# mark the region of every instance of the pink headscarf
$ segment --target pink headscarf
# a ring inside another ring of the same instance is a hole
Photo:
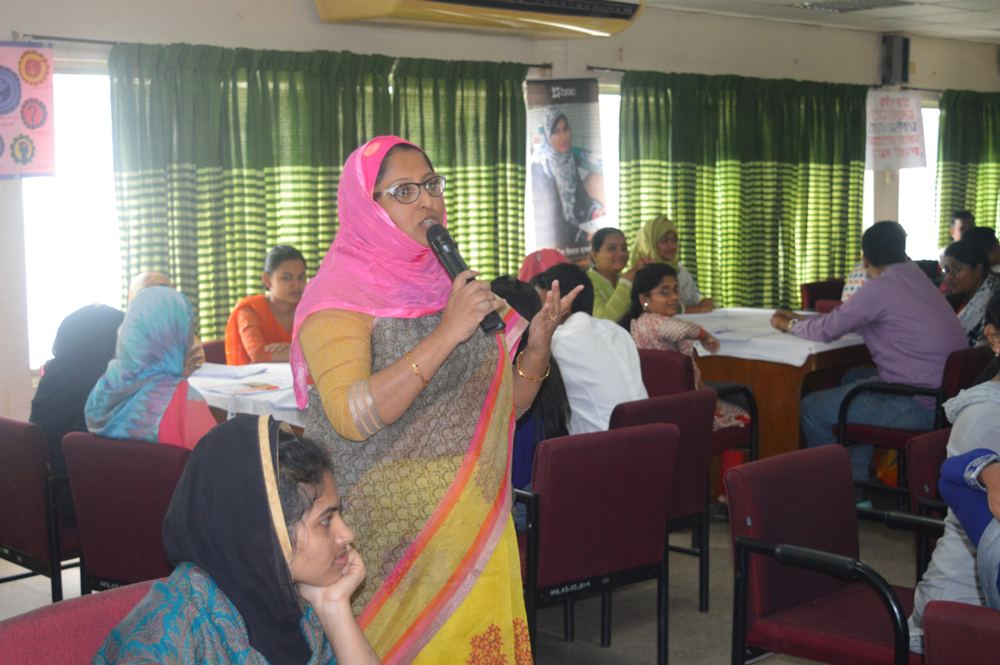
[[[298,340],[302,323],[312,313],[328,309],[339,309],[366,313],[376,317],[415,318],[442,310],[447,302],[451,287],[451,280],[431,250],[421,245],[399,229],[386,212],[373,198],[376,177],[386,154],[393,147],[400,144],[415,145],[397,136],[378,136],[353,151],[345,163],[338,190],[339,230],[316,275],[308,284],[295,313],[290,359],[297,405],[302,410],[308,405],[308,370]]]
[[[562,253],[555,249],[541,249],[528,255],[524,260],[518,274],[518,280],[525,282],[529,282],[537,275],[543,272],[549,268],[564,263],[569,263],[569,261]]]

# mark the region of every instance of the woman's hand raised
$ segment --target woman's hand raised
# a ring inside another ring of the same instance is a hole
[[[439,328],[449,339],[456,346],[470,338],[486,315],[501,308],[505,302],[491,292],[489,284],[474,279],[478,272],[471,270],[466,270],[456,276]]]
[[[532,319],[529,326],[528,349],[535,350],[548,354],[552,335],[556,328],[561,322],[566,314],[570,312],[572,303],[584,287],[580,285],[564,296],[560,294],[559,281],[555,280],[546,294],[542,307]]]

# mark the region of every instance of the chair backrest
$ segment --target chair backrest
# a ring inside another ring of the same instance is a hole
[[[537,446],[531,490],[539,495],[538,535],[539,549],[538,586],[542,588],[599,576],[658,562],[664,556],[668,507],[678,448],[679,429],[673,425],[655,424],[610,431],[561,437],[543,441]]]
[[[951,665],[957,663],[964,665],[994,665],[998,660],[997,651],[1000,647],[1000,610],[948,601],[933,601],[928,603],[923,614],[924,646],[924,665]]]
[[[831,279],[823,281],[806,283],[800,284],[800,292],[803,309],[814,309],[817,300],[840,300],[844,286],[844,280],[840,279]]]
[[[0,622],[0,654],[5,665],[73,665],[90,662],[110,632],[147,593],[152,582],[148,581],[96,594],[87,595],[55,603]]]
[[[843,303],[841,300],[825,299],[819,299],[814,302],[813,307],[817,313],[828,313],[840,307]]]
[[[657,423],[675,424],[680,429],[680,440],[677,461],[679,472],[675,478],[673,494],[670,503],[670,518],[674,519],[700,513],[705,509],[707,490],[708,464],[710,453],[710,441],[717,397],[715,391],[707,389],[651,398],[619,404],[614,410],[610,419],[610,429]]]
[[[639,349],[639,355],[643,382],[650,397],[670,395],[695,389],[693,362],[691,358],[684,354],[678,352],[665,350]]]
[[[794,451],[738,466],[728,471],[724,479],[730,505],[730,525],[732,537],[742,536],[818,549],[856,558],[859,552],[854,494],[850,459],[846,449],[838,444]],[[749,622],[829,593],[846,584],[832,577],[782,565],[770,557],[752,556],[749,568],[749,598],[747,616]]]
[[[941,465],[946,458],[947,453],[946,449],[952,428],[944,428],[916,436],[908,440],[905,446],[905,454],[910,506],[911,513],[917,514],[920,498],[939,500],[938,484]]]
[[[971,387],[979,375],[992,359],[992,352],[988,345],[957,350],[951,353],[946,362],[942,379],[942,393],[945,400],[955,396],[960,390]]]
[[[0,548],[11,548],[19,554],[31,557],[47,568],[51,565],[48,547],[46,481],[50,475],[48,466],[49,454],[43,431],[37,426],[26,422],[0,417],[0,508]],[[7,550],[3,557],[10,559],[17,555]]]
[[[215,340],[203,342],[205,361],[211,363],[226,364],[225,345],[225,340]]]
[[[121,583],[131,583],[169,575],[173,567],[167,560],[162,541],[162,523],[174,490],[190,454],[188,449],[166,444],[111,439],[87,433],[70,433],[64,439],[64,450],[77,517],[85,573],[89,577]]]

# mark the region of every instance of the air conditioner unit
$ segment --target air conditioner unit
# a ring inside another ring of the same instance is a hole
[[[321,20],[334,22],[373,21],[415,25],[434,26],[441,28],[448,26],[484,31],[514,33],[528,36],[553,38],[588,37],[605,37],[623,30],[638,16],[645,4],[644,0],[315,0]]]

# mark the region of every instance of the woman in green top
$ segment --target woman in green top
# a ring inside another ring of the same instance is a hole
[[[643,224],[636,236],[633,257],[631,264],[632,272],[649,263],[664,263],[673,267],[677,274],[678,288],[683,309],[686,313],[709,312],[714,309],[714,302],[700,293],[693,278],[678,259],[679,241],[676,224],[665,216],[661,216]]]
[[[599,229],[592,237],[591,267],[587,273],[594,287],[594,299],[593,316],[618,322],[629,309],[632,283],[639,265],[622,274],[628,262],[629,254],[625,237],[620,230],[610,227]]]

